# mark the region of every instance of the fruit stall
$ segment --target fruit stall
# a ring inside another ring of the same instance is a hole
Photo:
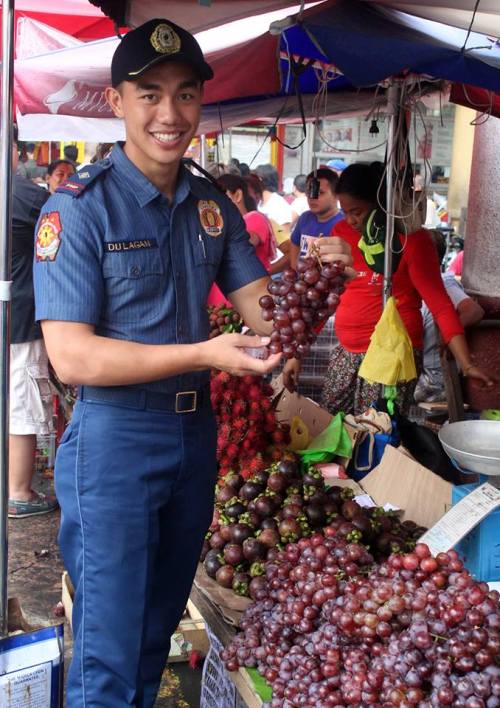
[[[213,373],[212,400],[219,426],[218,455],[220,470],[212,525],[207,533],[191,599],[204,619],[212,646],[205,662],[201,705],[205,708],[218,706],[289,708],[296,706],[464,706],[472,708],[500,706],[500,596],[494,585],[500,579],[499,522],[500,490],[485,477],[472,485],[455,486],[416,462],[405,449],[387,446],[381,463],[357,483],[342,473],[347,458],[324,454],[324,446],[316,445],[334,419],[312,402],[293,394],[282,394],[258,377],[235,378],[225,373]],[[475,439],[485,421],[469,421],[474,428],[460,432],[459,440]],[[465,469],[474,467],[473,453],[463,452],[459,460]],[[297,440],[306,447],[298,450],[291,423],[304,430]],[[351,431],[345,431],[351,446],[357,442]],[[331,466],[340,476],[331,478]]]
[[[350,415],[333,417],[313,402],[283,389],[279,377],[272,385],[258,376],[234,377],[224,372],[214,372],[211,380],[211,399],[218,423],[218,472],[213,520],[204,542],[191,599],[205,621],[210,647],[203,673],[201,708],[328,708],[329,706],[452,706],[479,708],[500,706],[500,421],[472,420],[442,426],[440,438],[451,473],[422,466],[391,434],[377,465],[369,465],[362,475],[349,462],[363,444],[369,448],[387,415],[370,409],[355,421]],[[274,323],[269,349],[286,357],[305,357],[325,321],[336,310],[344,280],[342,265],[322,265],[314,255],[301,261],[296,271],[289,269],[268,285],[269,294],[260,299],[263,319]],[[228,308],[211,309],[212,337],[242,325],[236,313]]]

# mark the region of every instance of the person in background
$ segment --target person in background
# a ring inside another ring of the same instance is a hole
[[[26,143],[26,160],[18,163],[16,172],[21,176],[34,181],[39,182],[43,176],[43,168],[38,166],[37,160],[35,159],[36,145],[33,143]]]
[[[113,146],[113,143],[98,143],[96,149],[95,153],[90,160],[90,165],[105,158],[109,155]]]
[[[42,207],[49,197],[48,191],[36,185],[30,179],[14,174],[13,181],[12,223],[12,291],[10,365],[9,475],[8,515],[12,518],[23,518],[47,513],[57,509],[57,502],[54,497],[43,495],[32,489],[36,450],[37,435],[46,435],[51,431],[52,415],[52,395],[49,383],[48,359],[39,323],[35,323],[35,311],[32,270],[35,239],[35,226]],[[17,126],[14,126],[13,167],[15,172],[18,160],[17,141]]]
[[[292,216],[292,211],[290,206],[282,196],[278,193],[278,171],[272,164],[264,164],[256,167],[256,174],[261,179],[263,188],[262,197],[257,209],[266,216],[271,222],[280,253],[279,258],[272,266],[272,274],[275,274],[285,269],[289,264],[290,239]]]
[[[343,159],[335,158],[327,162],[327,167],[334,171],[339,177],[347,166]]]
[[[292,231],[290,251],[290,266],[295,269],[299,257],[305,256],[316,239],[322,237],[330,235],[335,224],[343,218],[343,214],[338,209],[335,191],[338,180],[337,174],[328,168],[320,168],[306,177],[306,190],[310,189],[312,182],[315,178],[319,180],[319,192],[317,198],[307,196],[309,210],[302,213]]]
[[[48,190],[52,195],[59,186],[65,182],[71,175],[75,173],[75,167],[73,162],[65,159],[60,159],[52,162],[47,169],[46,181],[48,186]]]
[[[269,220],[257,210],[255,199],[251,197],[247,183],[243,177],[232,174],[220,176],[217,182],[220,187],[237,207],[243,217],[250,240],[256,251],[257,256],[269,273],[271,269],[271,262],[275,259],[277,251],[274,234]]]
[[[463,261],[464,255],[464,250],[461,250],[453,259],[450,263],[448,267],[448,271],[452,273],[456,278],[461,278],[462,276]]]
[[[77,168],[79,164],[77,160],[78,160],[78,149],[76,145],[69,144],[64,147],[64,159],[68,160],[74,164],[75,168]]]
[[[378,208],[378,193],[383,174],[383,167],[380,163],[366,164],[351,164],[341,173],[336,190],[345,218],[334,226],[332,234],[346,241],[350,245],[357,276],[347,283],[335,315],[335,329],[339,342],[332,353],[323,391],[323,404],[333,415],[340,411],[357,415],[364,412],[383,393],[380,384],[371,384],[358,377],[358,371],[368,348],[371,336],[382,314],[383,276],[369,267],[358,245],[367,221],[374,210]],[[494,385],[493,378],[472,363],[461,323],[443,284],[437,254],[430,235],[424,228],[404,236],[401,258],[392,278],[393,293],[399,312],[413,345],[418,375],[422,369],[423,327],[420,309],[423,300],[429,307],[439,327],[441,334],[465,376],[476,379],[489,387]],[[399,385],[397,402],[402,413],[407,413],[414,400],[414,392],[417,380]],[[291,358],[284,367],[284,383],[291,390],[296,388],[301,363]]]
[[[438,339],[438,333],[433,316],[426,304],[422,304],[422,313],[424,329],[423,352],[423,372],[419,378],[415,392],[415,401],[420,402],[432,402],[445,400],[445,394],[440,355],[440,345]],[[467,295],[462,287],[451,272],[442,274],[444,286],[456,310],[462,325],[466,328],[478,323],[484,316],[484,310],[476,301]],[[439,230],[430,230],[440,263],[446,254],[446,242],[445,237]]]
[[[228,173],[234,175],[241,176],[240,164],[238,159],[236,158],[232,158],[229,160],[228,167]]]
[[[307,201],[306,190],[307,177],[303,174],[298,174],[293,181],[293,194],[294,198],[291,203],[292,215],[292,224],[296,223],[298,218],[306,211],[310,208]]]
[[[247,163],[240,163],[239,168],[240,168],[240,172],[242,177],[247,177],[249,174],[250,176],[250,169]]]

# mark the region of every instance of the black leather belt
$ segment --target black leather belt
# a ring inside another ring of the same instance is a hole
[[[167,393],[122,387],[111,387],[107,388],[88,386],[82,386],[79,390],[79,398],[83,401],[107,403],[107,404],[143,410],[171,411],[177,413],[193,413],[200,409],[209,399],[209,383],[202,389],[172,393]]]

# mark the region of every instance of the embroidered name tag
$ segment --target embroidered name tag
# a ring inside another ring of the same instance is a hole
[[[103,245],[106,253],[140,250],[146,250],[159,247],[156,239],[145,239],[143,240],[127,241],[107,242]]]

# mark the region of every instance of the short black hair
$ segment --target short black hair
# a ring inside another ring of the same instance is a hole
[[[379,189],[384,176],[384,167],[383,163],[377,162],[371,163],[354,163],[345,168],[338,179],[336,190],[337,195],[346,194],[358,199],[375,204],[378,204]],[[380,190],[380,200],[383,205],[385,198],[384,189]]]
[[[239,167],[240,169],[241,175],[244,177],[248,176],[250,173],[250,167],[245,163],[240,163]]]
[[[260,178],[262,182],[264,189],[273,192],[278,192],[278,173],[277,168],[270,164],[263,164],[258,166],[255,171]]]
[[[306,192],[307,180],[307,176],[304,174],[299,174],[294,178],[293,183],[294,187],[300,192],[304,194]]]
[[[76,162],[78,155],[78,148],[74,145],[71,145],[71,144],[64,147],[64,154],[67,159],[73,162]]]
[[[75,168],[74,164],[71,160],[65,159],[57,159],[50,163],[47,169],[47,173],[49,176],[52,175],[56,168],[61,164],[67,164],[74,168]]]
[[[244,178],[239,175],[228,173],[220,176],[217,180],[217,184],[225,191],[236,192],[239,188],[242,191],[244,204],[247,211],[256,211],[256,205],[254,200],[250,194],[248,189],[248,185]]]
[[[307,182],[314,178],[326,180],[329,184],[332,193],[335,194],[339,178],[336,172],[326,167],[322,167],[308,174],[307,177]]]

